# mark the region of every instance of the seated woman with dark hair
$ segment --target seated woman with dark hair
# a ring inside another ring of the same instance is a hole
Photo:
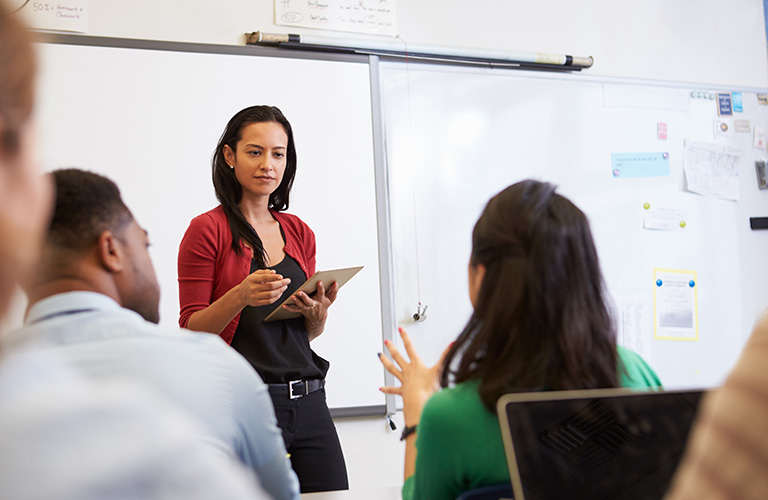
[[[410,362],[398,353],[390,341],[386,343],[394,361],[380,354],[381,363],[401,382],[401,387],[383,387],[382,392],[403,396],[406,442],[404,499],[452,499],[465,490],[510,480],[494,405],[502,394],[514,392],[608,388],[616,387],[657,388],[662,385],[654,372],[638,355],[617,345],[614,326],[605,300],[604,286],[596,251],[586,215],[548,183],[526,180],[508,187],[491,199],[474,228],[469,273],[469,295],[474,311],[463,331],[434,367],[423,366],[404,330],[400,331]]]

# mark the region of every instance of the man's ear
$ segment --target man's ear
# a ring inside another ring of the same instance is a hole
[[[99,235],[98,242],[98,256],[103,266],[111,273],[117,273],[122,271],[124,267],[124,255],[119,242],[113,233],[109,230],[105,230]]]

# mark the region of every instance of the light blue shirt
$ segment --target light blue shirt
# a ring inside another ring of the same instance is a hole
[[[231,450],[189,417],[147,389],[129,380],[84,380],[53,353],[32,351],[3,343],[0,349],[0,498],[19,500],[208,500],[212,499],[245,500],[267,499],[267,494],[256,485],[255,476],[232,457]]]
[[[106,295],[89,292],[69,292],[49,297],[33,305],[23,327],[10,334],[41,342],[39,349],[50,349],[88,377],[97,378],[128,378],[146,383],[179,407],[197,418],[212,435],[231,446],[242,462],[256,472],[264,489],[277,499],[299,499],[299,484],[287,455],[267,387],[248,362],[216,335],[162,327],[146,321],[135,312],[125,309]]]

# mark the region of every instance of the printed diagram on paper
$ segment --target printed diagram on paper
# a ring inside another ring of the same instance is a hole
[[[395,9],[395,0],[274,0],[275,24],[308,28],[369,34],[396,36],[397,32]]]
[[[703,195],[722,198],[738,202],[739,196],[738,176],[739,162],[742,154],[740,150],[732,147],[701,142],[686,142],[684,169],[688,191]]]
[[[693,341],[698,340],[697,288],[696,271],[665,269],[654,269],[653,283],[654,291],[654,338],[662,340],[686,340]]]

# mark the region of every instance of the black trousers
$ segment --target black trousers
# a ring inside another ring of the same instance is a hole
[[[278,424],[281,430],[287,451],[290,455],[292,466],[298,477],[302,493],[348,489],[348,478],[343,454],[336,430],[326,403],[325,390],[321,389],[294,401],[285,396],[272,396],[273,403]]]

